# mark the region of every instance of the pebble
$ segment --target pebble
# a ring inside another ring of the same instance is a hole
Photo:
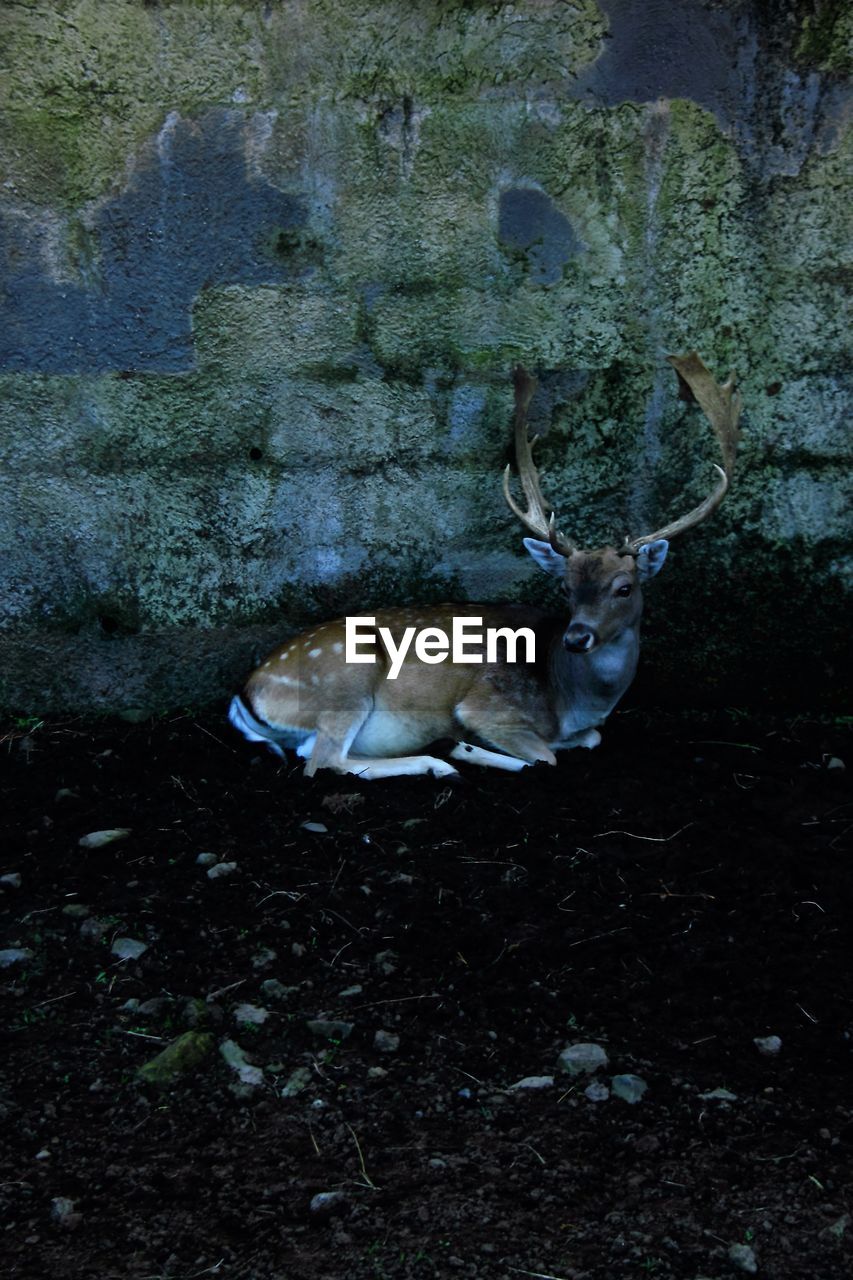
[[[586,1097],[593,1102],[600,1102],[607,1101],[610,1096],[610,1089],[600,1081],[593,1081],[584,1091]]]
[[[608,1066],[608,1058],[604,1049],[599,1045],[592,1043],[577,1043],[564,1049],[560,1054],[558,1060],[558,1068],[574,1076],[586,1074],[592,1074],[600,1068]]]
[[[755,1037],[753,1042],[760,1053],[765,1056],[776,1056],[780,1051],[782,1046],[782,1042],[780,1037],[776,1035],[771,1035],[766,1037]]]
[[[827,770],[836,770],[843,771],[846,767],[845,763],[841,758],[831,755],[824,757]]]
[[[248,1086],[255,1087],[263,1084],[263,1070],[248,1063],[244,1050],[232,1040],[226,1038],[220,1046],[220,1053],[227,1064],[238,1076],[241,1083]]]
[[[260,1026],[269,1019],[270,1015],[269,1011],[263,1008],[247,1003],[241,1003],[234,1007],[234,1017],[238,1024],[244,1025]]]
[[[79,903],[70,903],[62,908],[62,914],[72,919],[86,919],[91,913],[91,908],[85,904]]]
[[[378,1029],[375,1034],[373,1042],[374,1048],[378,1051],[385,1053],[393,1053],[397,1052],[400,1042],[400,1036],[382,1029]]]
[[[75,1210],[75,1202],[67,1197],[54,1197],[51,1203],[51,1218],[54,1222],[68,1230],[73,1230],[78,1226],[83,1215]]]
[[[716,1089],[700,1094],[700,1098],[707,1100],[718,1100],[724,1102],[733,1102],[739,1100],[737,1095],[722,1087]]]
[[[509,1086],[510,1090],[537,1090],[552,1087],[554,1084],[554,1076],[544,1075],[542,1076],[528,1076],[523,1078]]]
[[[616,1096],[631,1104],[635,1104],[639,1102],[647,1091],[648,1085],[642,1078],[633,1074],[622,1074],[612,1077],[611,1081],[612,1093]]]
[[[230,876],[237,870],[238,864],[235,862],[224,861],[210,867],[206,873],[209,879],[213,880]]]
[[[285,986],[278,979],[270,978],[261,983],[261,990],[265,996],[271,999],[281,1000],[285,999],[290,995],[298,991],[299,988],[295,986]]]
[[[313,1196],[310,1202],[310,1212],[319,1217],[326,1217],[343,1211],[347,1205],[346,1195],[340,1191],[331,1191],[329,1192],[320,1192]]]
[[[33,958],[34,954],[31,950],[24,948],[14,948],[0,950],[0,968],[8,968],[15,964],[27,962]]]
[[[314,1019],[306,1021],[306,1026],[311,1033],[328,1040],[345,1040],[350,1036],[354,1028],[354,1023],[337,1020]]]
[[[277,951],[271,948],[263,948],[252,957],[252,966],[254,970],[259,971],[268,968],[277,960],[278,956]]]
[[[90,849],[96,849],[127,838],[131,833],[132,829],[126,828],[118,828],[114,829],[108,829],[91,832],[78,839],[78,845],[83,848]]]
[[[759,1269],[754,1251],[750,1246],[743,1244],[732,1244],[728,1251],[729,1260],[739,1269],[750,1274],[755,1274]]]
[[[299,1067],[293,1071],[284,1085],[281,1090],[281,1096],[287,1098],[296,1096],[301,1093],[308,1087],[312,1080],[312,1073],[310,1069],[306,1067]]]
[[[309,832],[320,834],[328,833],[328,828],[325,824],[318,822],[307,821],[300,824],[301,828]]]
[[[346,988],[339,993],[339,998],[352,998],[361,995],[363,992],[363,986],[360,984],[356,984],[347,988]]]
[[[0,886],[15,889],[20,889],[22,884],[22,878],[20,873],[9,873],[0,876]]]
[[[90,916],[84,919],[80,927],[79,933],[82,940],[93,942],[99,942],[110,926],[105,922],[95,917]]]
[[[212,852],[201,852],[196,859],[196,864],[203,867],[210,867],[217,864],[218,858],[216,854]]]
[[[121,959],[130,960],[134,960],[140,958],[148,949],[148,945],[138,940],[127,937],[121,937],[115,939],[111,947],[111,953]]]

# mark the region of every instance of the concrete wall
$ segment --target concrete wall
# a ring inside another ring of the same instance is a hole
[[[649,595],[643,678],[650,699],[837,706],[842,688],[851,585],[845,481],[852,451],[843,381],[851,135],[843,129],[851,9],[840,0],[493,0],[282,0],[33,0],[0,7],[0,397],[0,705],[23,712],[69,709],[150,710],[222,696],[262,648],[312,618],[396,601],[530,596],[543,590],[499,491],[510,438],[512,364],[522,360],[542,378],[533,413],[545,436],[538,455],[564,527],[587,545],[645,529],[694,504],[710,486],[713,448],[698,413],[678,403],[664,354],[696,347],[721,377],[737,368],[747,409],[736,487],[714,520],[678,542]]]

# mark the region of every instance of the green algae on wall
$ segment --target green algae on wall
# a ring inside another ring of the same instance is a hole
[[[525,362],[541,379],[532,411],[545,487],[566,529],[588,545],[643,531],[698,502],[712,482],[713,441],[699,413],[680,403],[665,353],[696,347],[719,376],[737,370],[747,406],[735,486],[714,521],[677,543],[648,601],[646,697],[730,700],[737,681],[758,701],[798,696],[817,705],[837,702],[849,595],[849,398],[845,380],[849,133],[843,128],[839,54],[845,20],[838,6],[792,5],[774,26],[759,5],[686,0],[675,15],[662,0],[492,3],[314,0],[277,3],[37,0],[0,11],[7,69],[0,83],[0,262],[4,324],[0,330],[0,532],[9,551],[0,570],[1,703],[21,709],[155,707],[222,695],[263,645],[321,615],[411,599],[549,597],[547,582],[520,553],[520,533],[499,492],[510,439],[512,365]],[[804,648],[778,602],[805,604],[822,643]]]

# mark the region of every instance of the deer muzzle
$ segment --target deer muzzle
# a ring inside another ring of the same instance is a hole
[[[563,638],[564,647],[570,652],[577,653],[585,653],[591,651],[598,642],[598,635],[595,629],[586,623],[577,621],[571,623],[565,632]]]

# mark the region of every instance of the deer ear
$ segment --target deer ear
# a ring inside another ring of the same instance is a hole
[[[660,570],[666,558],[669,546],[668,540],[660,539],[642,546],[637,556],[638,573],[641,581],[645,581],[656,575]]]
[[[565,572],[566,558],[553,550],[549,543],[530,538],[524,538],[523,543],[528,552],[537,564],[547,573],[562,578]]]

